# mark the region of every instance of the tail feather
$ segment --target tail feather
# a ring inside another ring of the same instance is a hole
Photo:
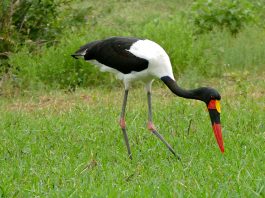
[[[84,57],[85,53],[86,55],[87,48],[82,48],[78,50],[73,54],[71,56],[76,59],[77,59],[81,57]]]
[[[91,51],[93,51],[97,44],[98,44],[102,41],[95,41],[88,43],[80,47],[80,49],[75,52],[75,53],[71,55],[73,58],[77,59],[81,57],[84,57],[87,53],[91,53]]]
[[[83,56],[79,54],[72,54],[71,56],[76,59],[78,59],[79,56]]]

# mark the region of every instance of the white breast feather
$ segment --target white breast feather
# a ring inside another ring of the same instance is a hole
[[[136,56],[145,59],[149,61],[149,65],[148,69],[149,73],[159,78],[163,77],[164,76],[170,76],[173,80],[174,78],[170,60],[167,54],[163,48],[161,46],[154,42],[149,40],[140,40],[136,42],[135,42],[128,51],[135,55]]]

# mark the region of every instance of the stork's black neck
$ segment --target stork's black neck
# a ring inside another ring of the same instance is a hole
[[[181,97],[189,99],[193,99],[200,100],[206,102],[207,102],[205,97],[203,96],[207,93],[203,93],[206,91],[204,87],[202,88],[195,89],[189,90],[181,89],[183,88],[179,87],[175,80],[174,80],[168,76],[165,76],[161,78],[161,79],[172,92],[178,96]]]

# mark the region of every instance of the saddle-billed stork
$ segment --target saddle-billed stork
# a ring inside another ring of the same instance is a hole
[[[176,82],[173,75],[171,63],[169,57],[163,48],[159,45],[151,40],[128,37],[112,37],[103,40],[99,40],[91,42],[83,46],[71,56],[75,58],[81,58],[99,67],[101,71],[108,71],[116,74],[117,78],[123,80],[125,86],[125,90],[119,124],[123,132],[124,137],[130,159],[132,159],[128,138],[126,131],[125,116],[125,112],[128,94],[131,83],[135,81],[140,80],[144,82],[147,94],[148,104],[148,119],[147,128],[162,141],[175,156],[177,155],[172,148],[157,131],[153,123],[152,117],[151,100],[151,85],[154,79],[158,78],[162,80],[169,89],[177,96],[189,99],[193,99],[202,101],[207,105],[214,133],[221,152],[223,153],[224,151],[220,121],[220,103],[221,95],[214,89],[209,87],[205,87],[189,90],[182,89]]]

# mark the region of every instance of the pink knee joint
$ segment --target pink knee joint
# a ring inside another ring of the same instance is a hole
[[[149,121],[148,120],[147,128],[152,131],[155,130],[156,130],[156,129],[153,123]]]
[[[121,118],[119,122],[121,128],[124,129],[125,129],[126,125],[125,120],[124,118]]]

